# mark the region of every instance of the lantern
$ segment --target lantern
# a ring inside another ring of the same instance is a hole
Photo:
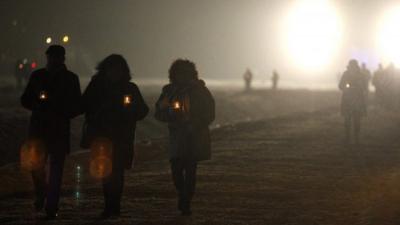
[[[181,105],[179,101],[176,101],[173,103],[173,107],[175,110],[179,110],[181,107]]]
[[[42,102],[43,101],[47,100],[48,96],[46,91],[41,91],[39,94],[39,98]]]
[[[45,166],[45,158],[46,158],[44,146],[42,142],[38,140],[29,140],[23,144],[20,151],[20,165],[22,170],[24,170],[31,171],[36,170]]]
[[[130,95],[124,95],[123,100],[124,107],[125,106],[129,106],[132,102],[132,96]]]

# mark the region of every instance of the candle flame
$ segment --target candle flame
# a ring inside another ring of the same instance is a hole
[[[180,108],[180,104],[177,100],[174,104],[174,109],[179,109]]]
[[[41,91],[39,95],[39,98],[42,100],[46,100],[47,98],[47,93],[45,91]]]
[[[132,100],[132,97],[129,95],[125,95],[124,98],[124,105],[128,105],[131,104]]]

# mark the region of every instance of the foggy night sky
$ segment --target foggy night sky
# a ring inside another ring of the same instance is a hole
[[[12,47],[17,51],[23,51],[31,46],[38,51],[47,47],[41,43],[46,36],[69,34],[73,45],[89,55],[89,59],[83,62],[92,66],[110,53],[120,53],[126,57],[134,74],[141,78],[150,77],[165,77],[170,63],[178,57],[188,58],[196,62],[204,78],[239,78],[248,66],[259,76],[269,77],[274,68],[295,80],[301,79],[292,68],[285,54],[281,50],[279,26],[283,16],[293,1],[263,0],[133,0],[60,1],[42,0],[37,1],[11,0],[0,0],[2,33],[0,51]],[[373,40],[370,34],[374,31],[374,22],[384,8],[391,1],[349,1],[335,1],[335,5],[342,15],[345,22],[345,38],[341,53],[341,58],[336,60],[321,78],[330,80],[346,63],[352,52],[369,52],[372,47]],[[17,29],[22,26],[25,31],[16,35],[9,31],[16,28],[11,24],[14,20],[18,21]],[[365,25],[370,22],[371,26]]]

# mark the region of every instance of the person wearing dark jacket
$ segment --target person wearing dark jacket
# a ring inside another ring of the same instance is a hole
[[[341,113],[345,120],[345,142],[348,143],[350,142],[351,130],[353,124],[355,144],[359,144],[359,137],[361,126],[361,118],[366,115],[367,109],[368,81],[366,77],[362,72],[356,60],[350,60],[347,69],[344,73],[340,81],[339,85],[339,89],[343,92],[342,96],[341,107]]]
[[[68,71],[64,63],[65,59],[65,50],[62,46],[54,45],[49,47],[46,52],[47,58],[47,67],[34,71],[31,75],[27,86],[21,98],[21,105],[32,112],[30,120],[29,133],[29,138],[39,140],[44,144],[45,158],[49,160],[49,171],[48,180],[46,183],[45,163],[36,168],[32,172],[32,176],[35,189],[36,199],[34,205],[36,210],[39,211],[45,206],[48,219],[54,219],[57,215],[65,156],[70,152],[70,119],[80,114],[81,91],[78,76],[73,73]]]
[[[125,59],[120,55],[113,54],[105,58],[97,67],[97,74],[93,76],[83,95],[83,107],[88,128],[87,131],[91,131],[89,143],[98,138],[107,138],[112,144],[112,171],[110,175],[103,178],[103,188],[105,203],[105,207],[101,217],[106,218],[113,216],[119,216],[120,212],[120,203],[123,189],[124,177],[124,170],[132,167],[134,150],[134,140],[135,136],[136,122],[145,118],[149,110],[136,84],[130,82],[131,77],[129,67]]]
[[[205,85],[204,81],[198,79],[198,73],[195,66],[191,61],[179,59],[174,62],[169,70],[169,74],[170,84],[163,87],[162,92],[155,106],[156,110],[155,114],[155,118],[160,121],[168,123],[169,131],[169,142],[170,140],[169,153],[173,181],[178,193],[178,208],[183,215],[191,215],[191,209],[190,204],[195,191],[197,162],[211,159],[211,146],[209,126],[215,117],[215,102],[210,92]]]

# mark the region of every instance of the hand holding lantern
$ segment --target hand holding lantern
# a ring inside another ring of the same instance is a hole
[[[39,94],[39,99],[42,101],[46,101],[48,99],[48,95],[46,91],[41,91]]]
[[[124,95],[123,99],[123,103],[125,107],[129,106],[132,102],[132,96],[130,95]]]

